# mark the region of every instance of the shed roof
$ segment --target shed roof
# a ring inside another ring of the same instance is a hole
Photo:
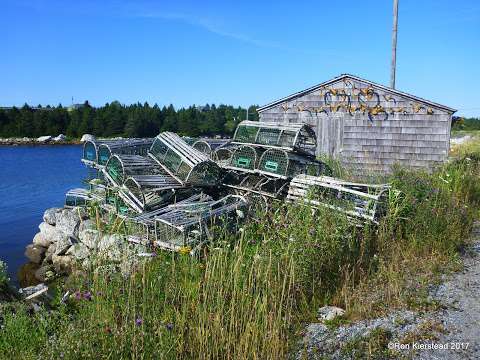
[[[452,113],[452,114],[458,110],[409,94],[368,80],[349,74],[342,74],[339,76],[308,88],[267,104],[257,109],[257,112],[261,112],[265,110],[287,101],[297,98],[323,87],[344,79],[351,79],[368,84],[375,88],[390,92],[410,99],[424,103],[434,107],[439,108]]]

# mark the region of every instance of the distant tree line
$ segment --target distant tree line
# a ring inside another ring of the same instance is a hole
[[[87,102],[79,106],[67,108],[60,105],[56,107],[31,107],[26,104],[20,108],[0,109],[0,137],[34,137],[63,134],[72,138],[77,138],[87,133],[100,137],[124,136],[129,137],[152,137],[163,131],[172,131],[182,135],[194,137],[219,135],[224,136],[232,135],[238,123],[246,118],[247,111],[245,108],[222,105],[191,106],[187,108],[175,109],[173,105],[160,107],[156,104],[151,106],[147,103],[141,104],[123,105],[116,101],[101,107],[93,107]],[[249,120],[258,120],[257,106],[249,106]]]
[[[455,117],[456,116],[452,117],[452,130],[480,130],[480,118],[471,118]]]

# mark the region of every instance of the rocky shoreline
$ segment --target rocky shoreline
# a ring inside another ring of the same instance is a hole
[[[39,226],[39,232],[35,235],[31,244],[27,245],[24,255],[31,261],[23,266],[28,270],[23,272],[24,276],[19,281],[25,285],[47,282],[63,275],[67,275],[75,271],[84,271],[94,268],[98,268],[106,264],[117,266],[120,271],[129,272],[134,268],[140,257],[148,257],[148,247],[137,240],[129,239],[118,234],[103,233],[97,230],[96,222],[90,219],[84,208],[50,208],[44,212],[43,221]]]
[[[82,142],[78,139],[67,139],[66,137],[58,135],[60,136],[54,137],[49,136],[37,138],[22,137],[20,138],[0,138],[0,146],[8,146],[31,145],[66,145],[81,144]]]

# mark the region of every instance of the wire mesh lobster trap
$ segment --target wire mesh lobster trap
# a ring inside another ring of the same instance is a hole
[[[219,148],[218,148],[213,151],[211,155],[211,159],[217,163],[220,167],[228,166],[230,163],[233,153],[236,149],[239,146],[235,146],[227,145],[226,146]]]
[[[277,123],[273,124],[253,121],[242,121],[237,127],[233,139],[233,143],[256,145],[260,145],[266,147],[278,147],[290,151],[295,151],[307,154],[314,155],[316,150],[317,142],[315,132],[309,125],[300,123],[279,124]]]
[[[386,206],[386,197],[390,186],[387,184],[379,184],[379,185],[348,182],[335,178],[324,176],[317,177],[305,175],[300,175],[292,179],[288,192],[287,200],[311,206],[314,208],[324,207],[344,213],[352,220],[356,223],[361,222],[370,222],[378,224],[378,218],[384,215]]]
[[[202,201],[198,201],[187,203],[179,203],[167,206],[167,211],[155,217],[155,235],[156,239],[155,244],[162,248],[177,251],[184,249],[190,250],[209,240],[213,240],[215,232],[213,227],[222,224],[218,229],[226,229],[237,216],[237,210],[245,206],[246,202],[243,197],[234,195],[228,195],[218,200]]]
[[[202,138],[193,143],[192,147],[209,156],[217,149],[222,148],[231,142],[231,139],[220,139]]]
[[[164,173],[160,166],[150,158],[148,157],[137,155],[113,154],[107,162],[103,171],[107,179],[115,186],[121,185],[130,175],[156,175]]]
[[[97,164],[101,166],[105,166],[109,158],[114,154],[139,155],[146,156],[154,140],[150,138],[146,138],[144,139],[124,139],[116,141],[108,142],[103,142],[97,145]]]
[[[234,189],[236,194],[246,196],[250,194],[257,194],[266,200],[267,198],[274,199],[282,199],[286,197],[288,188],[289,181],[286,179],[268,176],[263,174],[251,173],[246,173],[232,170],[228,172],[223,185],[230,189]]]
[[[300,156],[282,149],[272,148],[265,151],[262,155],[256,168],[258,172],[287,179],[300,174],[305,174],[314,176],[325,175],[330,175],[331,171],[329,167],[322,162],[311,157]]]
[[[148,154],[155,160],[171,175],[183,184],[188,184],[200,186],[209,186],[216,185],[220,176],[220,170],[219,166],[204,154],[190,146],[176,134],[169,132],[164,132],[157,136]]]
[[[129,227],[134,228],[134,232],[141,233],[145,236],[142,237],[146,238],[147,242],[152,243],[156,240],[155,233],[155,218],[167,212],[171,211],[171,207],[167,204],[166,206],[129,217],[128,219]],[[184,204],[188,204],[196,202],[202,202],[212,201],[212,197],[208,195],[201,192],[198,192],[194,194],[187,197],[181,196],[176,195],[174,199],[173,204],[179,205]]]
[[[240,146],[233,151],[232,155],[228,164],[223,167],[230,169],[234,169],[249,172],[253,172],[257,165],[263,152],[263,149],[248,145]]]
[[[167,174],[161,175],[134,175],[127,178],[120,190],[120,192],[126,195],[129,200],[126,200],[127,204],[137,211],[140,212],[151,210],[163,205],[172,199],[178,189],[179,190],[185,187],[174,178]]]

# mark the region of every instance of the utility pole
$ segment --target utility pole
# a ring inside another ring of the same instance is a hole
[[[397,34],[398,12],[398,1],[400,0],[394,0],[393,3],[393,20],[392,43],[392,49],[391,70],[390,87],[394,89],[395,87],[396,64],[396,56],[397,38]]]

